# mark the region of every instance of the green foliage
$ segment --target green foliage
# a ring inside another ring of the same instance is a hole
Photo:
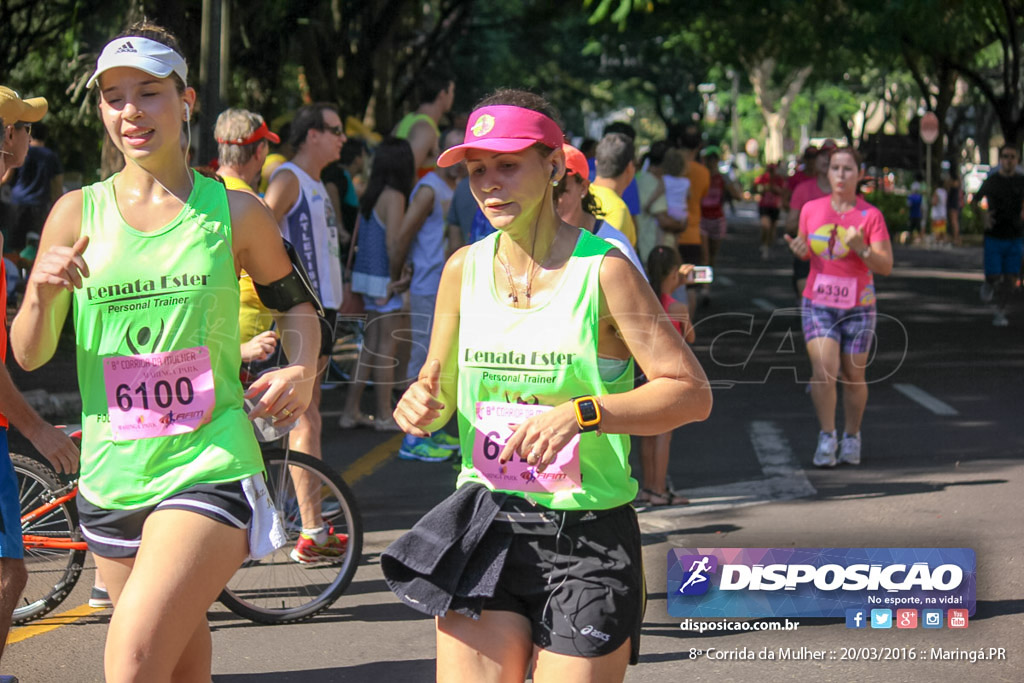
[[[887,193],[876,191],[865,195],[864,199],[882,211],[890,236],[908,229],[909,221],[909,212],[906,196],[901,194]]]

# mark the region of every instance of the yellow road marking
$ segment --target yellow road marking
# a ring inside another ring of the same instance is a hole
[[[70,624],[85,616],[91,615],[104,609],[91,607],[85,604],[53,616],[46,617],[28,626],[17,627],[8,635],[7,644],[13,644],[58,628],[63,625]]]
[[[341,474],[342,478],[350,485],[371,474],[378,469],[389,459],[394,456],[400,447],[401,441],[404,435],[400,433],[376,446],[358,459]]]
[[[400,433],[376,446],[359,458],[342,473],[342,478],[351,485],[375,472],[397,453],[404,435]],[[13,644],[53,630],[63,625],[73,623],[82,617],[90,615],[103,609],[90,607],[86,604],[54,616],[49,616],[28,626],[16,627],[9,635],[7,643]]]

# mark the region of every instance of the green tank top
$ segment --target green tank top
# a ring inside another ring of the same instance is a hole
[[[234,267],[230,213],[224,185],[195,173],[193,189],[186,205],[170,223],[155,232],[142,233],[128,225],[119,214],[112,178],[83,189],[81,233],[91,239],[86,255],[91,274],[74,294],[78,376],[83,405],[83,435],[80,482],[81,494],[94,505],[110,509],[128,509],[152,505],[172,494],[199,483],[220,483],[243,479],[264,469],[259,448],[244,410],[239,376],[239,289]],[[183,421],[194,418],[198,426],[191,431],[125,439],[124,427],[112,425],[130,415],[130,428],[187,429]],[[141,358],[153,359],[149,354],[165,354],[161,370],[136,371]],[[148,414],[136,414],[144,406],[161,413],[158,428]],[[197,378],[201,370],[209,390],[203,391]],[[202,403],[209,408],[204,412],[187,410]]]
[[[413,126],[421,121],[425,121],[429,124],[436,134],[440,137],[440,131],[436,122],[430,116],[421,113],[411,112],[404,116],[397,125],[394,132],[394,136],[401,139],[407,139],[410,132]]]
[[[581,395],[603,395],[628,391],[633,387],[633,363],[631,359],[617,377],[608,382],[601,378],[598,357],[600,302],[599,272],[602,260],[612,245],[582,230],[554,295],[545,304],[529,309],[514,309],[499,298],[494,282],[493,265],[500,231],[472,245],[464,262],[459,331],[458,421],[463,458],[457,486],[473,481],[495,489],[473,468],[476,404],[481,401],[538,404],[555,406]],[[582,490],[535,493],[509,491],[546,507],[559,510],[609,509],[632,501],[639,487],[631,475],[628,460],[630,445],[629,435],[581,433],[579,447]]]
[[[434,119],[427,115],[422,113],[410,112],[403,117],[397,125],[394,132],[394,136],[401,139],[407,139],[413,127],[419,122],[424,121],[428,123],[440,140],[440,130]],[[429,158],[425,160],[421,169],[417,169],[418,177],[422,177],[427,171],[436,168],[436,159]]]

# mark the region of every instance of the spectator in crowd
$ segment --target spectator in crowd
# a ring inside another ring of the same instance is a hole
[[[446,220],[457,183],[466,175],[464,162],[452,166],[436,168],[421,179],[413,189],[408,208],[402,222],[395,249],[396,257],[392,262],[392,279],[401,278],[401,266],[408,259],[412,267],[412,278],[410,284],[410,315],[412,343],[406,377],[413,378],[418,377],[426,358],[432,328],[441,273],[450,251],[446,243]],[[440,429],[427,437],[405,436],[399,451],[399,458],[435,462],[447,461],[459,448],[459,439]],[[460,130],[451,130],[441,139],[444,150],[463,143],[465,134]]]
[[[591,183],[587,179],[588,168],[582,152],[565,142],[562,147],[566,157],[566,174],[553,191],[557,212],[562,220],[571,225],[582,228],[612,244],[628,258],[639,271],[643,272],[643,266],[636,252],[625,236],[601,218],[601,213],[589,189]]]
[[[346,138],[339,113],[334,105],[325,103],[302,106],[295,114],[290,129],[290,143],[296,152],[292,160],[281,164],[271,177],[265,199],[285,239],[292,244],[319,298],[325,312],[317,365],[317,377],[324,373],[333,344],[333,335],[343,295],[339,237],[336,213],[321,179],[322,170],[340,157],[340,149]],[[287,437],[290,448],[322,460],[322,419],[320,410],[321,390],[319,381],[314,381],[311,402]],[[291,556],[297,562],[305,564],[336,556],[346,540],[333,533],[330,527],[321,521],[316,527],[303,527],[299,541]]]
[[[7,349],[7,280],[5,262],[0,259],[0,657],[6,644],[12,616],[27,581],[27,577],[21,533],[21,515],[18,482],[9,457],[7,433],[10,421],[31,442],[33,446],[58,472],[71,473],[78,471],[79,450],[67,436],[44,421],[28,403],[12,382],[5,364]],[[48,112],[45,98],[29,98],[24,100],[9,88],[0,86],[0,128],[5,134],[4,149],[21,132],[8,130],[17,122],[36,123]],[[12,158],[10,153],[0,154],[0,177],[6,172],[6,160]],[[0,254],[4,249],[4,238],[0,233]]]
[[[911,184],[907,197],[908,215],[908,230],[901,234],[901,243],[906,244],[908,241],[915,242],[920,238],[923,218],[922,176],[918,172]]]
[[[721,243],[727,231],[727,222],[723,205],[727,199],[742,200],[742,191],[736,183],[720,172],[721,149],[716,146],[709,146],[702,151],[704,163],[709,172],[710,178],[708,191],[701,204],[701,228],[703,255],[702,262],[714,268]],[[710,285],[703,292],[708,296]]]
[[[454,102],[455,84],[450,72],[442,68],[431,68],[418,75],[415,90],[418,97],[417,108],[402,118],[396,126],[392,134],[397,138],[407,140],[413,151],[415,162],[416,176],[421,177],[435,167],[435,161],[439,153],[440,131],[439,125],[442,117],[450,111]]]
[[[392,410],[391,393],[394,385],[396,334],[404,321],[402,294],[409,286],[409,279],[403,271],[404,259],[399,259],[398,248],[403,222],[413,185],[414,156],[407,140],[392,137],[385,140],[377,147],[368,184],[361,199],[356,251],[352,269],[352,291],[362,294],[367,315],[364,338],[358,361],[355,380],[349,387],[339,425],[343,430],[367,425],[379,431],[397,431],[398,427],[391,415]],[[361,398],[372,373],[377,408],[372,420],[360,411]]]
[[[702,215],[701,205],[710,187],[710,173],[697,157],[702,143],[700,131],[695,124],[687,124],[681,127],[674,125],[670,131],[670,139],[680,150],[686,164],[684,175],[690,181],[686,227],[677,236],[677,246],[683,263],[696,264],[703,263],[700,223]],[[685,294],[688,311],[691,321],[696,317],[698,287],[688,287]],[[684,296],[682,288],[675,293],[678,298]]]
[[[658,245],[649,256],[646,269],[648,280],[673,326],[689,345],[695,341],[695,332],[689,320],[686,304],[675,299],[672,294],[686,279],[693,270],[694,264],[682,264],[676,248]],[[690,503],[688,499],[669,490],[667,476],[672,430],[661,434],[641,437],[641,464],[643,475],[642,486],[636,498],[637,503],[652,507],[683,505]]]
[[[343,252],[347,251],[346,247],[354,231],[358,213],[358,202],[363,188],[356,182],[364,171],[368,154],[367,142],[360,138],[350,138],[343,144],[339,161],[328,165],[322,173],[322,179],[333,204],[340,216],[340,241],[343,246]],[[344,252],[341,260],[345,260]]]
[[[46,145],[48,130],[46,124],[41,121],[30,125],[31,138],[24,162],[15,172],[10,200],[12,212],[7,249],[21,251],[27,244],[27,236],[35,232],[37,241],[50,208],[63,192],[63,170],[58,155]]]
[[[627,134],[613,132],[604,136],[597,147],[595,169],[596,177],[589,188],[598,201],[605,221],[624,234],[632,245],[636,245],[636,229],[628,207],[620,195],[632,181],[635,174],[635,165],[634,160],[635,150],[633,141]]]

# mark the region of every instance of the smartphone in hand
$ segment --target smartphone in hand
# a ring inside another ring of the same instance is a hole
[[[687,279],[687,283],[705,284],[713,282],[713,269],[709,266],[695,266]]]

